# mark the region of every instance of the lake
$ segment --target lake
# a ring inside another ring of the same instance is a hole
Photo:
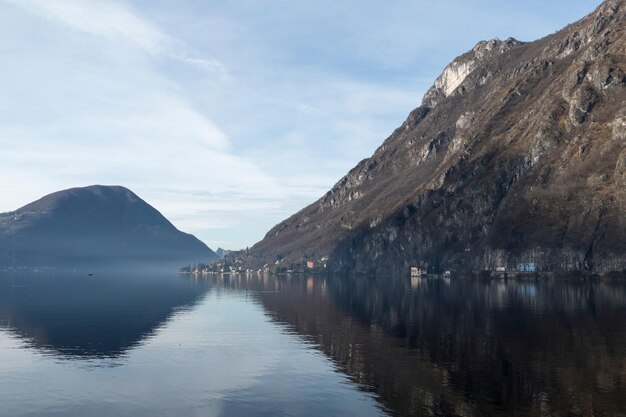
[[[0,274],[0,416],[342,416],[426,415],[457,416],[626,416],[626,285],[620,282],[467,280],[390,277],[297,277],[217,276],[201,277],[137,273],[97,274],[36,272]]]

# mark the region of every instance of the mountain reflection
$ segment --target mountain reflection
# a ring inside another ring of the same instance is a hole
[[[207,283],[199,283],[170,274],[166,275],[144,274],[135,273],[88,276],[84,274],[5,274],[0,276],[0,329],[5,329],[20,339],[28,346],[65,359],[79,358],[84,359],[120,356],[149,336],[169,319],[176,310],[194,304],[208,290]]]
[[[622,415],[626,409],[626,287],[621,283],[465,281],[377,278],[253,278],[239,277],[224,280],[224,285],[253,291],[271,317],[313,342],[356,382],[377,393],[383,405],[397,415],[456,415],[460,416],[507,415]]]

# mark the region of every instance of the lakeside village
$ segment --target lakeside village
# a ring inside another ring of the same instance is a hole
[[[292,274],[296,275],[303,274],[316,274],[325,273],[327,266],[328,257],[323,257],[318,260],[308,259],[298,263],[285,264],[282,258],[277,259],[273,264],[266,264],[261,268],[255,270],[244,267],[245,263],[243,259],[238,257],[228,257],[209,263],[202,263],[186,266],[180,269],[180,274],[208,275],[223,274],[268,274],[272,275],[287,274]]]
[[[245,267],[246,262],[242,257],[228,257],[209,263],[200,263],[183,267],[179,270],[180,274],[206,275],[237,274],[281,275],[286,274],[296,275],[307,274],[322,274],[327,272],[327,257],[323,257],[319,259],[305,259],[298,263],[285,264],[282,258],[277,258],[273,264],[266,264],[261,268],[254,270]],[[513,269],[508,269],[504,267],[500,267],[493,271],[489,271],[492,277],[503,277],[533,274],[538,272],[537,263],[517,263]],[[453,271],[448,270],[438,273],[429,269],[428,264],[422,264],[418,266],[411,266],[409,270],[411,278],[432,276],[441,276],[445,278],[449,278],[453,275]]]

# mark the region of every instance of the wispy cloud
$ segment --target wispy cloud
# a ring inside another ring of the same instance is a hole
[[[219,61],[214,59],[210,59],[190,58],[179,57],[179,59],[196,67],[207,72],[214,73],[218,75],[223,78],[225,78],[229,76],[226,66]]]
[[[0,0],[0,52],[3,57],[0,81],[0,211],[8,211],[56,189],[97,183],[126,185],[157,207],[180,228],[195,233],[210,244],[235,248],[254,244],[271,226],[318,198],[357,162],[369,155],[421,100],[421,96],[445,65],[480,39],[511,35],[527,40],[555,30],[594,8],[590,2],[565,0],[516,2],[443,0],[437,2],[400,0],[391,7],[386,2],[348,0],[339,2],[247,1],[215,2],[188,0],[177,2],[141,0]]]
[[[128,46],[136,48],[153,55],[166,57],[188,63],[202,70],[224,76],[228,73],[226,67],[216,59],[196,57],[188,47],[175,38],[163,32],[148,21],[140,17],[138,13],[129,6],[123,3],[107,0],[92,1],[88,0],[3,0],[41,17],[62,25],[70,29],[75,30]]]
[[[280,201],[283,191],[271,176],[262,171],[255,162],[234,150],[230,139],[214,120],[180,89],[176,75],[160,69],[161,60],[172,60],[220,77],[226,75],[226,68],[216,59],[194,58],[193,50],[157,28],[127,5],[113,1],[91,2],[78,0],[40,1],[9,1],[38,19],[43,18],[49,24],[26,28],[17,21],[12,42],[0,39],[0,49],[11,52],[11,64],[6,66],[0,79],[0,87],[5,93],[0,99],[0,145],[4,150],[0,155],[0,188],[12,198],[4,201],[0,210],[11,210],[46,193],[62,188],[97,183],[127,185],[159,208],[180,227],[193,231],[228,227],[233,224],[221,202],[225,193],[233,193],[228,203],[231,209],[251,198],[268,200],[262,205],[247,209],[265,210],[273,207],[269,200]],[[211,190],[218,198],[199,200],[187,193],[199,189]],[[29,38],[45,32],[46,44],[33,43]],[[157,188],[179,189],[178,195],[163,195]],[[10,31],[12,23],[7,12],[4,28]]]
[[[126,5],[114,1],[61,0],[48,1],[44,0],[4,0],[9,3],[18,6],[35,14],[59,23],[69,28],[105,38],[109,40],[121,42],[137,47],[154,54],[169,54],[176,42],[170,37],[162,33],[152,25],[139,17]]]

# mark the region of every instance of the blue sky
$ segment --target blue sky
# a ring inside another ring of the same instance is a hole
[[[245,1],[169,0],[132,1],[86,0],[0,0],[0,49],[3,59],[0,81],[0,211],[11,211],[45,194],[64,188],[94,184],[126,185],[166,215],[179,228],[197,235],[212,247],[240,248],[256,243],[270,227],[317,199],[356,163],[369,155],[406,117],[445,66],[480,40],[513,36],[527,42],[551,33],[592,11],[601,1],[570,0],[507,2],[487,0],[377,1],[249,0]]]

